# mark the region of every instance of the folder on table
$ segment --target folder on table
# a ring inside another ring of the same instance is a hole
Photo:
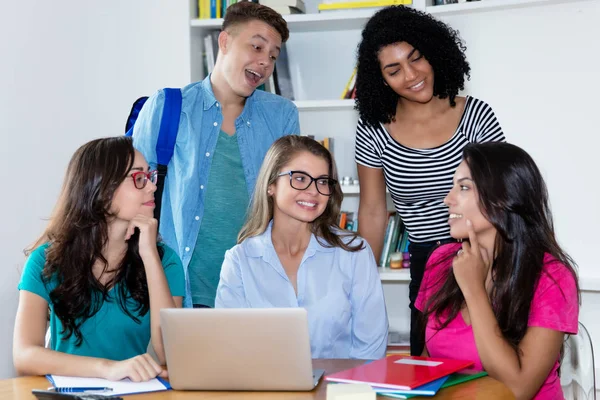
[[[365,383],[375,387],[404,390],[411,390],[469,367],[473,365],[473,361],[447,359],[413,356],[394,355],[349,369],[325,376],[325,380],[333,382],[352,383]]]

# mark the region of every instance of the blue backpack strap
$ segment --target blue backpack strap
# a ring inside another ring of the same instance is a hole
[[[156,146],[157,164],[167,166],[173,156],[178,130],[182,105],[182,95],[180,89],[164,88],[165,98],[162,117]]]

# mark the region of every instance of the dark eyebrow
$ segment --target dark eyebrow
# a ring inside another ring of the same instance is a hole
[[[145,168],[137,166],[139,167],[133,167],[129,170],[132,171],[140,171],[144,172],[144,169]],[[150,166],[149,167],[148,165],[147,170],[150,171]]]
[[[399,66],[399,63],[397,62],[393,63],[391,63],[386,65],[383,69]],[[417,50],[416,48],[413,48],[410,52],[407,57],[407,59],[410,59]]]
[[[467,180],[472,182],[473,180],[470,178],[468,177],[464,177],[459,179],[456,181],[457,184]]]
[[[388,68],[399,66],[399,63],[397,62],[389,64],[385,66],[384,66],[383,70],[384,68],[384,70]]]
[[[255,34],[252,38],[256,38],[260,39],[265,42],[268,43],[268,40],[263,36],[259,34]],[[276,46],[277,49],[280,53],[281,49],[280,46]]]

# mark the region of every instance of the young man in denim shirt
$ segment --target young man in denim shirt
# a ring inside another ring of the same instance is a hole
[[[236,244],[237,235],[245,219],[251,194],[264,156],[273,141],[284,135],[299,134],[298,110],[292,102],[279,96],[255,89],[271,76],[282,45],[290,36],[285,20],[273,9],[251,2],[238,2],[228,8],[218,40],[219,52],[214,71],[205,79],[182,89],[182,111],[174,154],[169,164],[162,201],[160,233],[165,243],[177,251],[183,262],[186,278],[185,307],[213,307],[224,253]],[[146,157],[151,167],[156,168],[156,143],[162,115],[164,92],[160,90],[145,103],[136,123],[133,135],[135,147]]]

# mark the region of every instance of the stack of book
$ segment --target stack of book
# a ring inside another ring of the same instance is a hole
[[[374,9],[394,5],[411,5],[413,0],[325,0],[318,5],[319,12],[336,11],[354,9]]]
[[[228,6],[237,2],[237,0],[197,0],[197,18],[202,19],[221,18],[225,15],[225,11]]]
[[[397,355],[392,355],[382,359],[367,363],[350,369],[325,376],[325,381],[346,384],[367,384],[377,395],[395,398],[410,398],[416,396],[433,396],[442,388],[488,375],[486,372],[467,369],[473,365],[472,361]]]
[[[408,232],[405,227],[399,214],[391,211],[388,215],[388,222],[384,239],[384,243],[379,264],[380,267],[390,267],[390,256],[394,253],[407,253],[409,244],[408,236]]]
[[[227,7],[242,0],[197,0],[197,7],[196,14],[198,19],[206,19],[223,18],[225,14]],[[273,9],[282,15],[306,13],[306,8],[303,0],[251,0],[267,6]]]

